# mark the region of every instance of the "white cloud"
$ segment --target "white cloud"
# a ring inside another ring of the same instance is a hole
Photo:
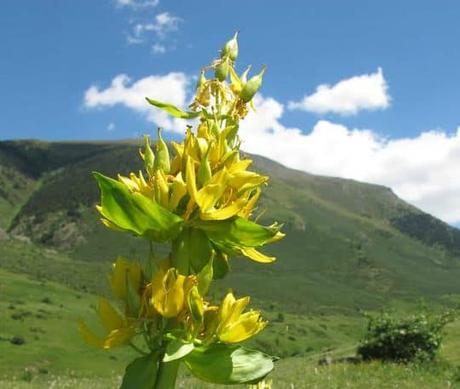
[[[132,28],[131,33],[127,37],[127,42],[130,44],[138,44],[146,42],[152,34],[157,39],[164,40],[172,32],[177,31],[182,20],[182,19],[167,12],[156,14],[152,22],[140,23],[136,23]]]
[[[162,54],[166,52],[166,48],[165,46],[161,44],[156,43],[152,45],[152,52],[155,54]]]
[[[127,75],[123,74],[118,75],[112,80],[111,85],[104,89],[101,89],[94,85],[87,89],[84,96],[84,106],[87,108],[95,108],[112,107],[116,105],[121,105],[131,109],[141,114],[149,121],[167,130],[183,133],[185,128],[184,121],[176,120],[170,117],[165,113],[151,106],[145,101],[145,97],[156,99],[170,103],[183,108],[187,102],[187,89],[190,82],[189,78],[183,73],[177,72],[173,72],[165,75],[154,75],[143,78],[133,82]]]
[[[143,8],[150,7],[155,7],[159,4],[160,0],[116,0],[116,4],[121,7]]]
[[[340,81],[332,86],[325,84],[318,86],[316,90],[313,94],[305,96],[301,101],[295,102],[289,102],[288,109],[297,109],[322,114],[329,112],[344,115],[352,115],[361,110],[371,110],[384,109],[388,107],[390,103],[390,97],[387,91],[388,86],[380,67],[376,72],[371,74],[365,74]]]
[[[257,111],[249,114],[241,128],[242,146],[245,151],[265,156],[290,167],[316,174],[335,176],[384,185],[392,188],[400,197],[426,211],[450,223],[460,223],[460,180],[457,175],[460,170],[460,126],[455,134],[448,134],[442,131],[426,131],[416,137],[390,140],[381,138],[374,131],[363,129],[349,129],[342,125],[323,120],[318,121],[309,134],[297,128],[287,128],[280,123],[285,107],[274,99],[259,97],[256,101]]]
[[[116,126],[114,126],[116,125],[112,122],[108,124],[106,129],[107,129],[108,132],[112,132],[114,131]]]
[[[453,135],[439,130],[423,132],[416,137],[399,139],[384,139],[370,129],[350,129],[342,125],[323,120],[318,121],[308,133],[304,132],[297,128],[289,128],[282,124],[284,105],[272,98],[256,96],[255,103],[258,111],[249,113],[247,118],[242,122],[240,135],[243,141],[242,147],[245,151],[265,156],[293,168],[316,174],[355,179],[361,181],[385,185],[392,188],[401,198],[450,223],[460,223],[460,181],[457,176],[460,169],[460,127]],[[171,73],[164,75],[149,76],[135,81],[122,74],[115,77],[107,88],[90,87],[85,93],[84,104],[87,108],[101,108],[122,105],[144,116],[146,120],[153,122],[167,130],[183,133],[185,128],[185,121],[172,119],[166,114],[148,105],[143,98],[147,96],[184,107],[188,104],[188,88],[192,80],[183,73]]]

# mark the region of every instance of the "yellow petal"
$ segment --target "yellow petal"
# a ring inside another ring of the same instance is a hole
[[[122,229],[118,227],[118,226],[107,219],[103,218],[100,219],[100,220],[107,228],[118,231],[123,231]]]
[[[168,207],[169,197],[169,188],[167,182],[166,177],[163,171],[159,169],[156,173],[155,180],[155,197],[157,202],[164,207]]]
[[[219,334],[219,338],[222,342],[229,343],[234,343],[241,342],[253,336],[259,332],[265,327],[267,323],[260,318],[260,313],[255,311],[251,311],[241,315],[240,319],[227,327]]]
[[[231,313],[227,319],[230,324],[237,321],[246,307],[248,305],[250,301],[250,297],[246,296],[235,301],[232,308]]]
[[[205,211],[213,207],[222,195],[225,189],[226,188],[219,184],[208,184],[199,190],[195,198],[196,202],[203,211]]]
[[[101,323],[105,329],[109,332],[113,330],[121,328],[124,324],[124,320],[120,315],[112,306],[107,299],[101,298],[99,302],[98,311],[99,316]]]
[[[247,201],[247,197],[239,199],[235,201],[230,205],[226,207],[219,209],[201,213],[201,220],[225,220],[230,218],[239,213],[241,209],[245,206]]]
[[[139,263],[135,261],[129,261],[119,256],[116,261],[113,265],[112,273],[109,277],[109,281],[114,295],[122,300],[126,300],[127,296],[127,285],[128,279],[133,289],[138,290],[139,289],[141,280],[141,267]]]
[[[131,327],[126,327],[122,328],[116,329],[109,333],[107,337],[103,341],[103,349],[107,349],[121,345],[126,343],[136,334],[135,328]]]
[[[224,298],[220,307],[219,312],[219,322],[224,322],[231,314],[235,301],[236,301],[234,296],[232,292],[228,292]]]
[[[228,171],[230,174],[234,174],[237,172],[246,170],[251,164],[253,160],[245,159],[235,163],[228,167]]]
[[[256,173],[248,171],[240,171],[231,175],[229,181],[229,185],[239,191],[243,191],[259,186],[268,181],[268,177],[260,175]]]
[[[187,187],[185,183],[182,178],[182,175],[179,171],[179,173],[176,177],[172,185],[171,194],[168,207],[171,210],[175,210],[180,202],[187,192]]]
[[[237,215],[244,218],[248,218],[251,214],[261,194],[261,189],[257,188],[255,193],[248,201],[242,209]]]
[[[270,257],[266,255],[265,255],[253,248],[245,248],[241,250],[242,254],[257,262],[262,263],[271,263],[275,261],[277,259],[274,257]]]
[[[195,167],[192,158],[188,157],[187,159],[186,166],[186,181],[187,189],[191,199],[196,202],[197,192],[196,182]]]
[[[169,318],[177,316],[183,308],[185,295],[184,294],[184,286],[185,276],[178,274],[175,268],[171,268],[166,271],[159,269],[152,280],[152,296],[151,301],[156,310],[163,316]]]
[[[126,186],[129,190],[133,192],[135,191],[139,191],[139,187],[136,182],[131,179],[127,177],[125,177],[119,174],[118,176],[118,180]]]
[[[86,324],[86,323],[81,320],[79,322],[79,330],[82,337],[85,342],[90,345],[99,348],[104,348],[103,343],[103,339],[100,338],[92,332]]]
[[[284,238],[285,236],[285,234],[279,231],[278,231],[271,239],[267,241],[267,243],[271,243],[276,242]]]

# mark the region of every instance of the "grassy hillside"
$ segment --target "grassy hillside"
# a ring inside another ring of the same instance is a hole
[[[0,269],[0,322],[0,387],[11,388],[110,388],[118,386],[126,364],[136,353],[128,347],[105,352],[90,348],[83,343],[77,333],[77,321],[83,318],[96,327],[93,311],[97,298],[91,293],[64,286],[60,283],[11,272]],[[319,357],[327,355],[337,358],[353,354],[355,346],[363,332],[364,322],[362,318],[339,315],[285,315],[281,317],[265,302],[266,314],[272,321],[265,332],[255,338],[256,345],[282,357],[272,377],[275,388],[327,388],[351,387],[356,388],[392,388],[396,387],[413,388],[425,387],[436,388],[454,387],[460,376],[454,364],[460,362],[458,350],[458,337],[460,333],[460,322],[454,322],[449,326],[445,345],[439,362],[424,366],[403,366],[375,363],[358,364],[336,363],[330,366],[317,367]],[[218,387],[197,382],[183,368],[179,387],[209,389]],[[51,270],[59,269],[58,258],[47,257]]]
[[[413,304],[422,297],[437,307],[447,304],[456,306],[460,301],[460,232],[397,198],[388,188],[335,178],[315,176],[286,168],[268,159],[254,156],[254,168],[271,176],[259,208],[261,220],[268,224],[275,220],[282,221],[288,238],[270,247],[270,252],[278,256],[278,261],[267,267],[240,258],[230,263],[234,270],[224,281],[218,281],[209,295],[216,300],[230,285],[238,295],[250,294],[254,305],[262,309],[270,323],[266,330],[253,340],[257,347],[282,358],[273,377],[276,388],[327,388],[454,387],[458,381],[460,320],[450,324],[440,363],[424,367],[371,364],[350,365],[341,363],[319,368],[316,361],[323,355],[342,356],[352,355],[366,325],[359,311],[391,306],[401,313],[415,308]],[[141,258],[146,254],[146,241],[103,229],[94,208],[98,200],[98,190],[89,172],[96,170],[112,176],[141,168],[134,142],[102,143],[53,143],[25,141],[21,142],[0,142],[0,323],[0,387],[17,388],[100,388],[117,387],[126,362],[134,354],[130,348],[107,353],[88,348],[77,335],[76,322],[81,317],[95,325],[93,311],[98,295],[107,295],[107,281],[102,275],[110,269],[110,261],[118,254]],[[182,371],[181,386],[189,388],[213,388],[200,384]]]
[[[267,223],[277,220],[284,223],[287,238],[269,249],[280,258],[272,266],[261,266],[245,260],[234,260],[232,266],[237,270],[220,286],[224,290],[230,284],[241,293],[249,293],[257,299],[269,299],[289,312],[334,311],[352,313],[359,309],[379,306],[389,298],[412,299],[420,296],[441,299],[446,295],[458,293],[460,231],[420,211],[399,199],[388,188],[335,178],[316,176],[293,170],[261,157],[254,157],[254,168],[271,176],[259,208],[261,220]],[[10,197],[13,192],[19,199],[14,203],[15,215],[11,207],[0,213],[0,220],[12,235],[26,236],[36,244],[63,252],[73,261],[98,263],[110,261],[118,254],[143,258],[146,248],[144,241],[102,228],[93,206],[98,202],[98,189],[89,172],[96,170],[113,176],[118,172],[125,174],[141,167],[137,153],[137,146],[130,142],[107,143],[49,143],[25,142],[0,142],[1,165],[10,168],[13,185],[24,177],[29,184],[12,191],[7,185],[4,190]],[[0,194],[0,199],[5,202],[6,197]],[[267,289],[267,279],[272,285]]]

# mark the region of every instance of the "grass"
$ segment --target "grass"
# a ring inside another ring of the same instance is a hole
[[[129,348],[121,348],[108,352],[92,349],[83,343],[77,332],[77,323],[82,317],[94,326],[94,308],[97,298],[94,294],[75,290],[52,281],[38,280],[28,275],[18,274],[0,269],[0,383],[0,387],[19,388],[117,388],[127,362],[137,354]],[[449,324],[445,347],[442,351],[440,362],[422,367],[375,363],[365,363],[359,364],[341,363],[320,367],[317,363],[322,356],[330,355],[336,358],[353,355],[356,344],[364,330],[364,320],[358,316],[316,314],[300,315],[279,312],[276,307],[260,301],[270,321],[269,327],[252,344],[282,357],[271,377],[275,388],[392,388],[396,387],[413,388],[428,387],[438,388],[455,387],[459,374],[456,367],[460,361],[459,342],[460,336],[460,321]],[[179,388],[212,388],[216,387],[198,382],[183,369]],[[26,342],[22,345],[15,345],[9,341],[14,337],[21,337]]]

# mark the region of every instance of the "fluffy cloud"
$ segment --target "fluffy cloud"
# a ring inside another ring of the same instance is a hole
[[[350,129],[342,125],[323,120],[318,121],[309,134],[297,128],[287,128],[280,123],[284,109],[283,105],[271,98],[258,98],[256,102],[257,112],[249,114],[241,130],[244,150],[271,158],[289,167],[317,174],[349,178],[389,186],[402,198],[424,210],[450,223],[460,223],[460,181],[457,176],[460,169],[460,127],[455,134],[448,134],[442,131],[427,131],[414,138],[387,140],[368,129]]]
[[[385,185],[392,188],[400,197],[426,211],[450,223],[460,223],[460,181],[457,176],[460,169],[460,128],[452,134],[437,130],[423,132],[415,138],[391,139],[384,139],[370,129],[350,129],[342,125],[323,120],[318,121],[309,132],[283,126],[282,120],[285,109],[284,105],[272,98],[256,96],[255,103],[257,108],[256,112],[251,112],[241,126],[242,147],[245,151],[265,156],[289,167],[316,174],[355,179],[361,181]],[[148,96],[183,107],[188,103],[188,89],[191,79],[182,73],[171,73],[161,76],[151,76],[135,81],[130,80],[126,75],[117,75],[107,88],[90,87],[85,93],[84,104],[87,108],[100,108],[121,105],[136,111],[150,121],[168,130],[183,133],[184,121],[172,119],[162,112],[147,105],[143,96]]]
[[[137,23],[132,27],[132,31],[127,37],[127,42],[131,44],[138,44],[146,42],[151,35],[158,39],[164,40],[169,33],[177,31],[180,23],[182,19],[167,12],[156,14],[152,22]],[[163,48],[163,53],[167,48],[163,45],[157,44],[152,47],[155,53],[155,46]]]
[[[155,7],[159,4],[159,0],[116,0],[116,4],[121,7],[141,8],[150,7]]]
[[[183,132],[184,124],[182,120],[179,124],[165,113],[148,105],[145,100],[145,97],[166,101],[180,107],[186,106],[187,99],[187,89],[190,81],[184,73],[177,72],[173,72],[165,75],[152,75],[133,82],[126,74],[117,75],[106,89],[101,89],[94,85],[87,89],[84,95],[84,106],[87,108],[93,108],[112,107],[116,105],[121,105],[131,109],[143,115],[146,119],[167,130]]]
[[[318,86],[316,90],[313,94],[305,96],[301,101],[295,102],[289,102],[288,109],[298,109],[321,114],[329,112],[344,115],[352,115],[361,110],[371,110],[384,109],[388,107],[390,103],[390,97],[387,92],[388,87],[381,68],[378,68],[377,72],[358,76],[343,80],[332,86],[325,84]]]

